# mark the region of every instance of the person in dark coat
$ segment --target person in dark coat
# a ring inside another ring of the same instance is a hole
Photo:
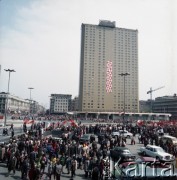
[[[12,169],[13,170],[13,174],[15,174],[16,165],[17,161],[17,159],[14,154],[13,152],[12,154],[9,161],[8,167],[8,171],[9,175]]]
[[[96,165],[93,169],[92,174],[92,180],[99,180],[99,170],[97,166]]]

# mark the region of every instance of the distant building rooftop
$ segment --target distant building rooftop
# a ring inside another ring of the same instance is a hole
[[[114,28],[116,27],[116,22],[115,21],[101,20],[99,22],[99,26],[109,27]]]

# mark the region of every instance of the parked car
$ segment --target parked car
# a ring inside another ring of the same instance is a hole
[[[123,180],[121,179],[128,180],[141,180],[139,179],[153,180],[160,179],[176,180],[177,175],[175,171],[174,170],[174,164],[169,162],[167,163],[162,163],[154,158],[150,157],[140,157],[134,161],[130,162],[126,162],[122,163],[115,167],[116,171],[112,171],[111,174],[118,180]]]
[[[119,130],[121,136],[123,136],[127,138],[130,138],[134,135],[126,130]]]
[[[110,157],[114,160],[119,160],[119,163],[124,162],[132,161],[135,160],[136,156],[133,155],[127,147],[117,147],[119,146],[115,147],[115,148],[110,150]]]
[[[169,135],[165,135],[161,137],[160,139],[165,145],[167,142],[174,145],[177,145],[177,138]]]
[[[141,153],[145,156],[150,156],[156,158],[158,160],[167,162],[170,161],[174,161],[175,159],[175,157],[174,156],[170,154],[165,152],[161,147],[153,145],[148,145],[145,147],[141,147],[140,149],[140,153]]]
[[[69,131],[64,131],[60,129],[55,129],[51,131],[52,138],[53,137],[61,138],[65,136],[69,136],[69,139],[71,139],[71,138],[73,134],[74,133],[69,133]]]
[[[111,134],[113,138],[116,136],[120,136],[120,133],[117,131],[113,132],[111,133],[113,134]]]
[[[89,143],[94,142],[92,141],[96,139],[94,138],[96,138],[94,134],[84,134],[84,135],[80,137],[79,142],[80,144],[87,143],[85,142]]]
[[[112,137],[118,136],[122,136],[128,138],[130,138],[134,135],[126,130],[118,130],[120,131],[112,132]]]

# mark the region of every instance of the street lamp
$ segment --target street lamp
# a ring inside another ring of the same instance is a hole
[[[17,72],[15,70],[11,69],[3,69],[7,72],[9,72],[8,85],[8,89],[6,98],[5,107],[5,115],[4,126],[6,126],[7,116],[7,111],[8,97],[9,93],[10,81],[10,76],[11,72]]]
[[[49,117],[51,114],[51,106],[52,96],[49,96],[50,99],[49,104]]]
[[[123,122],[124,124],[125,114],[125,77],[129,75],[130,75],[130,74],[126,72],[127,73],[122,73],[118,75],[123,76],[123,89],[124,93],[123,100]]]
[[[31,91],[35,88],[30,87],[28,88],[30,91],[30,114],[33,113],[33,107],[31,105],[31,100],[32,102],[31,95]]]

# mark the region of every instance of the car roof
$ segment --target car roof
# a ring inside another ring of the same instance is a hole
[[[162,148],[159,146],[151,145],[147,145],[146,147],[158,148]]]
[[[91,135],[95,135],[93,134],[82,134],[84,135],[88,135],[86,136]]]
[[[126,147],[122,147],[116,146],[115,149],[124,150],[130,150]]]
[[[176,137],[168,135],[163,135],[165,136],[162,136],[163,139],[163,137],[167,138],[173,138],[177,139]]]

